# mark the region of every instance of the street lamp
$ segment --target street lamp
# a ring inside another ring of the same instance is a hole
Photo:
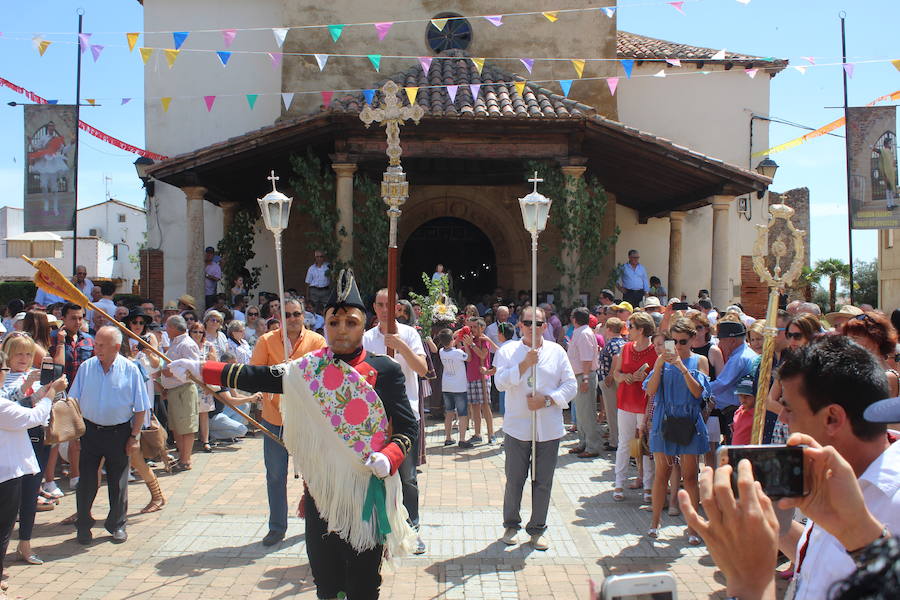
[[[552,201],[537,191],[537,184],[542,181],[535,170],[534,177],[527,181],[534,183],[534,190],[519,200],[525,230],[530,233],[532,244],[531,252],[532,264],[532,339],[531,348],[536,349],[537,336],[534,324],[537,320],[536,312],[537,306],[537,243],[539,234],[545,229]],[[537,426],[537,412],[532,410],[532,449],[531,472],[532,482],[535,482],[536,462]],[[531,381],[532,395],[536,396],[537,384],[537,363],[532,369]]]
[[[769,178],[773,180],[779,166],[775,161],[768,157],[766,157],[759,163],[755,169],[757,173]],[[764,195],[766,191],[758,191],[757,196],[761,199]]]
[[[290,361],[290,344],[286,330],[286,321],[285,300],[283,278],[281,237],[283,231],[287,228],[290,215],[290,210],[292,198],[286,196],[276,189],[275,182],[279,179],[272,170],[268,179],[272,182],[273,190],[258,200],[265,226],[274,236],[278,288],[280,301],[281,333],[284,345],[285,363]]]
[[[142,182],[148,196],[153,197],[155,194],[155,182],[148,174],[148,170],[155,162],[151,159],[144,156],[140,156],[134,161],[134,165],[137,175]]]

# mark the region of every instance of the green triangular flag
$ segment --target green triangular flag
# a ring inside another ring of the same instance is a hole
[[[369,54],[368,58],[377,72],[380,70],[381,55],[375,54]]]
[[[336,24],[332,25],[327,25],[334,42],[337,42],[341,35],[345,25],[341,24]]]
[[[253,110],[255,105],[255,103],[258,97],[258,94],[247,94],[246,97],[249,106],[251,110]]]

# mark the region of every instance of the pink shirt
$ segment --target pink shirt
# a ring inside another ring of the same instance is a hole
[[[567,354],[575,374],[578,375],[584,374],[583,362],[590,362],[590,371],[596,371],[599,366],[598,361],[599,349],[596,336],[587,324],[577,328],[573,331],[572,338],[568,346]]]

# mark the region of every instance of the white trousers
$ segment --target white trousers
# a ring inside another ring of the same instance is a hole
[[[618,409],[617,413],[618,435],[618,445],[616,453],[615,472],[615,489],[623,489],[629,462],[631,440],[635,439],[637,428],[642,426],[644,419],[644,414],[632,413]],[[651,461],[649,456],[642,456],[644,490],[651,490],[654,474]]]

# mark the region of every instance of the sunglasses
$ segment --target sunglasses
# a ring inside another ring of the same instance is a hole
[[[189,317],[184,317],[186,322],[195,322],[196,320],[197,319],[191,316],[187,316]]]
[[[11,369],[8,367],[0,367],[0,373],[6,373],[10,371]]]
[[[258,312],[249,312],[248,311],[247,316],[259,316],[260,313]]]
[[[687,345],[690,341],[690,339],[673,339],[674,342],[679,345]]]
[[[788,339],[795,339],[799,340],[803,338],[804,334],[801,332],[786,332],[784,336]]]
[[[304,313],[300,311],[295,311],[291,312],[286,312],[285,314],[286,318],[292,317],[295,318],[299,318],[304,316]]]
[[[523,320],[522,322],[525,327],[531,327],[533,326],[540,327],[544,325],[544,321],[539,321],[541,320],[536,321],[528,320]]]
[[[144,326],[145,326],[149,323],[147,321],[140,319],[136,320],[132,320],[131,323],[134,324],[138,324]]]

